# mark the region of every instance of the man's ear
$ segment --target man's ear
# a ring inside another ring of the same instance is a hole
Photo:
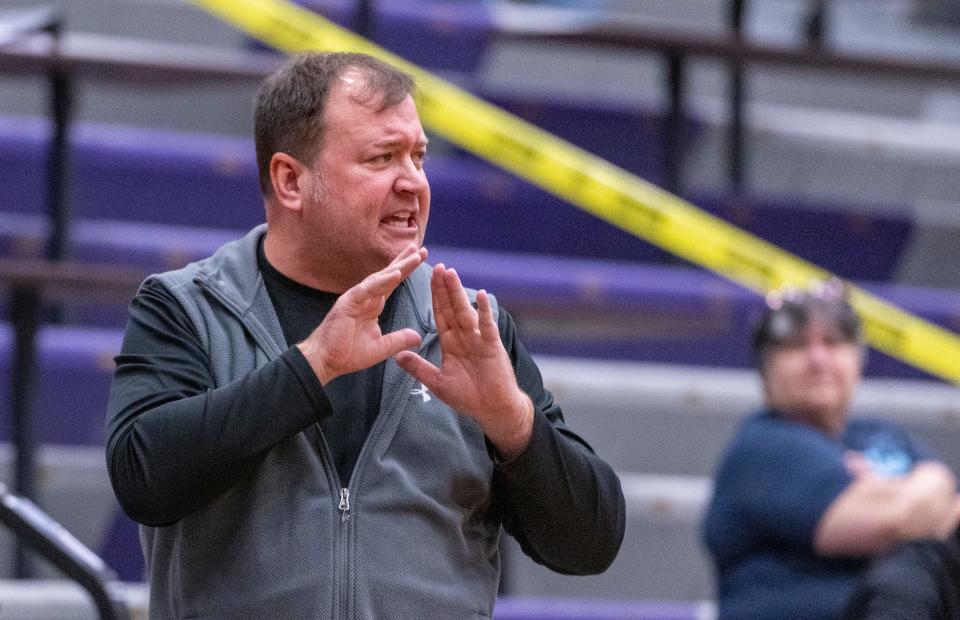
[[[272,187],[275,198],[281,206],[292,211],[301,212],[303,207],[302,201],[304,186],[304,177],[305,167],[295,158],[286,153],[278,152],[272,156],[269,168]]]

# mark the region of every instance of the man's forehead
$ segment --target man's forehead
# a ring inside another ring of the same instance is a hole
[[[393,105],[384,105],[386,93],[372,91],[367,80],[360,72],[352,75],[346,74],[339,77],[331,89],[328,99],[327,108],[337,109],[350,114],[368,114],[374,116],[393,111],[406,105],[411,106],[413,115],[419,120],[419,116],[412,95],[407,94],[400,101]]]
[[[382,97],[370,92],[368,80],[362,73],[354,69],[347,69],[337,77],[330,90],[328,98],[328,105],[332,106],[350,104],[366,107],[372,110],[378,107]]]
[[[366,82],[366,78],[360,70],[355,67],[348,67],[337,77],[337,83],[345,87]]]
[[[342,93],[332,97],[326,111],[327,133],[333,136],[349,137],[366,145],[381,148],[392,148],[403,145],[410,145],[416,147],[424,147],[429,143],[412,100],[409,96],[396,105],[378,111],[375,107]]]
[[[348,67],[336,78],[331,87],[328,101],[332,102],[338,99],[345,100],[352,104],[365,108],[371,112],[378,113],[401,104],[408,100],[412,101],[412,97],[409,93],[393,106],[384,106],[387,97],[394,98],[386,92],[380,90],[376,87],[371,85],[371,76],[362,69],[354,67]]]

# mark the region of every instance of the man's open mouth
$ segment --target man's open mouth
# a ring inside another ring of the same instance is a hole
[[[380,222],[387,226],[397,228],[414,228],[416,225],[413,215],[408,213],[398,213],[396,214],[385,218]]]

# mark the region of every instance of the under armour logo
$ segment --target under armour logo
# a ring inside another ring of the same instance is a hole
[[[432,398],[429,394],[428,388],[421,382],[421,387],[412,389],[408,392],[412,395],[421,395],[424,403],[429,402]]]

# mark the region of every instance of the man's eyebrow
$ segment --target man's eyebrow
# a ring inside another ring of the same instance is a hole
[[[380,148],[392,148],[406,143],[406,140],[402,138],[390,138],[374,143],[374,146]],[[417,139],[414,143],[415,146],[427,146],[430,140],[426,137],[422,137]]]

